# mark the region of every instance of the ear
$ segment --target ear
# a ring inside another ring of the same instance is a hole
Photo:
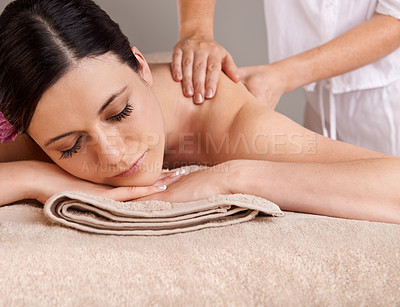
[[[153,80],[151,71],[147,62],[144,57],[138,49],[134,46],[132,47],[131,48],[132,52],[138,61],[140,66],[139,69],[139,74],[150,87],[153,85]]]

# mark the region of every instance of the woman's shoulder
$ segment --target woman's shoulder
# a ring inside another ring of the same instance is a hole
[[[260,103],[258,99],[249,92],[245,85],[240,81],[236,83],[229,78],[228,76],[221,72],[218,84],[218,88],[215,96],[213,100],[223,104],[228,102],[240,105],[242,105],[249,102],[254,103]]]
[[[169,106],[176,105],[186,110],[188,115],[192,114],[201,121],[205,122],[203,126],[203,132],[214,134],[228,131],[239,112],[242,113],[248,108],[252,108],[264,107],[262,103],[250,93],[242,82],[235,83],[222,72],[219,78],[216,94],[212,99],[207,99],[200,105],[195,105],[192,99],[184,96],[182,92],[182,84],[173,80],[169,63],[151,64],[151,69],[153,73],[154,84],[153,88],[157,97],[161,103]]]
[[[230,124],[234,121],[239,112],[248,107],[262,106],[261,102],[247,90],[246,86],[241,82],[235,83],[223,73],[221,73],[216,94],[214,98],[209,102],[210,106],[210,122],[218,123],[222,120]]]

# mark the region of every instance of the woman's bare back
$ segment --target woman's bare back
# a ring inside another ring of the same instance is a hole
[[[171,146],[167,147],[165,158],[167,165],[179,166],[183,163],[212,165],[234,159],[245,159],[290,162],[335,162],[369,158],[379,158],[385,155],[352,145],[326,138],[299,125],[285,116],[270,109],[255,98],[246,88],[242,82],[234,83],[229,78],[222,74],[219,81],[216,96],[200,105],[193,104],[192,99],[184,97],[181,92],[180,84],[172,80],[168,64],[152,66],[154,81],[154,90],[166,115],[166,119],[185,121],[171,138]],[[180,119],[174,116],[181,113]]]

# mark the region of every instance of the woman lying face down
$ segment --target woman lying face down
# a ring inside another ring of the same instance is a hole
[[[165,130],[162,110],[151,88],[147,82],[151,82],[151,74],[148,68],[142,77],[127,65],[122,63],[112,52],[99,56],[81,60],[57,82],[43,94],[32,117],[28,133],[50,158],[59,166],[74,176],[93,182],[117,186],[141,186],[153,184],[161,174],[165,143]]]
[[[0,110],[9,123],[22,134],[15,141],[0,145],[0,184],[5,187],[0,193],[0,205],[24,198],[35,198],[43,202],[53,194],[65,190],[79,190],[120,200],[143,199],[159,199],[171,201],[186,201],[209,197],[216,194],[239,193],[253,194],[276,202],[282,209],[341,217],[400,223],[400,168],[399,159],[328,139],[309,131],[268,108],[251,95],[241,83],[235,84],[223,75],[219,81],[218,91],[214,99],[202,105],[196,105],[182,95],[180,85],[172,80],[169,64],[148,64],[140,52],[132,47],[114,22],[91,0],[16,0],[7,7],[0,18]],[[172,168],[189,164],[200,164],[212,167],[189,175],[162,172],[163,167]]]

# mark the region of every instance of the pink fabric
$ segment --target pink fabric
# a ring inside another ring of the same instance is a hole
[[[16,138],[18,134],[18,132],[15,128],[15,127],[11,125],[3,115],[1,111],[0,114],[0,140],[2,144],[11,141],[15,141]]]

